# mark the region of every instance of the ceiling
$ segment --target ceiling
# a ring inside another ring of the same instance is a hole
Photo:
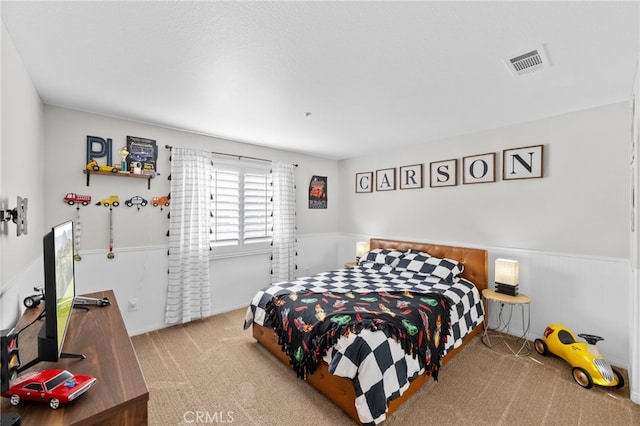
[[[638,2],[539,2],[418,1],[296,2],[148,1],[26,2],[1,1],[2,20],[44,103],[338,160],[529,121],[630,99],[640,44],[640,14]],[[534,49],[547,53],[546,67],[516,78],[503,61]]]

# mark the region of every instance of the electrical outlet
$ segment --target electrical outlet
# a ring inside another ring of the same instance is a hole
[[[133,312],[133,311],[137,311],[138,307],[138,298],[128,299],[128,311]]]

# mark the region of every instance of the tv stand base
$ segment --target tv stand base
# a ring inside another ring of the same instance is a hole
[[[63,353],[61,353],[59,357],[60,358],[71,358],[82,359],[86,359],[86,356],[83,354],[64,353]]]

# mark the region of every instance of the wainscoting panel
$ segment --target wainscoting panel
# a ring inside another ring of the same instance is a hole
[[[631,310],[630,303],[630,266],[627,259],[585,256],[489,247],[489,283],[493,282],[493,266],[496,258],[514,259],[520,262],[520,291],[531,298],[531,325],[528,335],[530,339],[540,337],[548,324],[557,322],[572,328],[574,332],[600,335],[606,339],[598,344],[601,351],[613,364],[625,368],[629,367]],[[129,333],[133,335],[166,327],[163,321],[167,281],[166,277],[167,265],[166,247],[145,247],[118,251],[114,259],[109,260],[103,251],[82,252],[82,260],[75,265],[78,293],[84,293],[106,289],[114,289]],[[269,284],[269,253],[259,253],[249,256],[225,258],[212,260],[212,305],[215,314],[247,306],[256,291]],[[299,277],[339,267],[355,259],[355,242],[368,240],[368,236],[345,234],[300,235],[298,242]],[[511,328],[514,334],[522,333],[522,325],[514,321]],[[127,302],[136,298],[137,310],[129,311]],[[495,314],[492,307],[489,317]],[[466,245],[455,242],[451,245]]]
[[[598,343],[599,349],[610,362],[625,369],[629,367],[630,326],[632,319],[630,304],[630,262],[626,259],[564,254],[495,247],[485,247],[474,245],[473,247],[488,249],[489,255],[489,287],[493,288],[495,259],[502,258],[518,260],[520,264],[519,292],[531,297],[531,320],[528,335],[529,340],[541,337],[547,325],[558,322],[570,328],[576,333],[601,335],[605,340]],[[369,235],[342,234],[340,238],[339,253],[341,262],[348,256],[355,256],[355,241],[368,241]],[[519,309],[515,309],[510,331],[515,335],[522,335],[523,329]],[[489,312],[491,323],[497,318],[499,305],[493,303]],[[436,243],[460,246],[470,246],[460,242],[430,241]],[[398,238],[390,235],[390,239],[407,239],[413,241],[429,241],[421,238]]]

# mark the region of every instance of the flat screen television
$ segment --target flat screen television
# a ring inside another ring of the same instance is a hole
[[[40,361],[57,361],[62,355],[62,349],[73,307],[75,296],[74,259],[74,230],[72,221],[68,221],[55,226],[43,237],[44,277],[45,323],[38,336],[38,357]]]
[[[61,358],[86,358],[81,354],[69,354],[62,351],[76,296],[74,266],[74,229],[72,221],[68,221],[53,227],[43,238],[44,288],[44,309],[40,317],[45,319],[38,334],[37,345],[37,357],[24,365],[19,366],[16,372],[20,372],[42,361],[56,362]]]

